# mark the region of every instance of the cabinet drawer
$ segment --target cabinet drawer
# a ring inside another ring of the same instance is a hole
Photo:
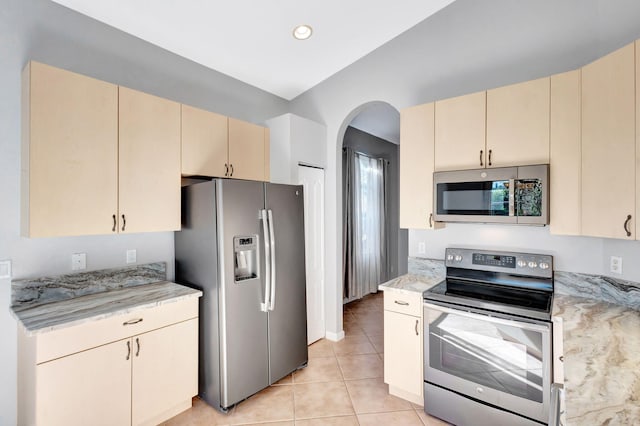
[[[409,294],[391,290],[392,291],[386,290],[384,293],[384,309],[390,311],[420,317],[422,316],[422,294],[417,293],[413,294]]]
[[[189,319],[198,317],[198,297],[187,299],[148,308],[136,309],[130,312],[61,329],[46,333],[39,334],[33,337],[36,341],[36,363],[39,364],[54,359],[143,333]]]

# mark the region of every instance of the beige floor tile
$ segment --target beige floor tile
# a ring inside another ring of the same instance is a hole
[[[345,333],[345,337],[346,336],[365,335],[364,329],[357,324],[358,323],[352,322],[354,323],[347,324],[343,324],[343,329]]]
[[[364,355],[354,355],[340,356],[337,358],[341,370],[345,380],[383,377],[383,362],[378,354],[366,354]]]
[[[308,347],[308,354],[309,358],[328,357],[335,356],[333,348],[334,342],[324,339],[322,339],[316,342],[315,342]]]
[[[368,337],[370,341],[377,353],[383,353],[384,351],[384,334],[382,333],[380,334],[367,334]]]
[[[162,423],[162,425],[171,426],[187,425],[194,426],[212,426],[217,425],[222,426],[231,424],[231,413],[227,414],[222,413],[211,407],[199,398],[194,398],[192,408],[172,418],[166,422]]]
[[[321,358],[313,358],[309,359],[307,367],[296,371],[293,374],[293,382],[296,383],[325,382],[339,381],[344,380],[335,357],[323,357]]]
[[[348,391],[351,398],[354,409],[357,414],[366,413],[373,413],[399,411],[412,409],[411,403],[405,400],[396,397],[389,394],[388,390],[388,386],[384,383],[382,378],[376,378],[374,379],[350,380],[345,382]]]
[[[420,408],[419,408],[415,410],[422,422],[425,426],[449,426],[450,424],[435,417],[429,415],[425,413],[421,406]]]
[[[295,426],[295,422],[293,421],[286,421],[284,422],[265,422],[255,423],[243,424],[243,426],[291,426]]]
[[[360,426],[423,426],[422,422],[414,410],[410,410],[406,411],[401,411],[385,413],[367,414],[361,414],[357,416]]]
[[[320,417],[331,417],[349,415],[353,415],[354,411],[344,382],[330,382],[326,383],[294,384],[295,416],[296,420]]]
[[[347,336],[342,340],[334,344],[334,351],[337,356],[357,354],[367,354],[376,353],[376,351],[366,335],[355,335],[353,336]]]
[[[358,426],[357,416],[341,416],[339,417],[327,417],[311,419],[301,420],[296,420],[295,422],[296,426]]]
[[[271,386],[237,405],[230,417],[231,425],[243,424],[294,420],[294,415],[293,390],[293,386]]]

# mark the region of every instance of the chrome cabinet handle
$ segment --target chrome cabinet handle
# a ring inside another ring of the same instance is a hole
[[[230,177],[232,177],[234,172],[233,164],[230,164]]]
[[[126,223],[126,219],[124,214],[122,214],[123,225],[122,226],[122,231],[125,231]]]
[[[632,235],[629,229],[628,230],[628,225],[633,216],[629,215],[628,215],[624,223],[624,226],[623,226],[626,233],[627,237],[629,237]]]
[[[116,231],[117,223],[116,216],[117,215],[113,214],[112,219],[113,219],[113,223],[112,232],[115,232]]]
[[[480,166],[483,166],[483,150],[480,150]]]
[[[136,338],[136,342],[137,348],[135,356],[138,357],[140,352],[140,345],[139,338]]]
[[[227,163],[225,163],[225,172],[224,176],[227,177],[229,173],[229,168]]]
[[[394,303],[399,304],[397,305],[407,306],[410,304],[407,302],[395,300]]]
[[[135,319],[129,320],[123,323],[123,326],[133,325],[139,323],[143,321],[143,318],[139,318]]]
[[[429,218],[429,227],[432,228],[433,228],[433,213],[430,213]]]
[[[126,360],[128,360],[130,359],[131,351],[131,344],[129,340],[127,342],[127,348],[128,352],[127,353]]]
[[[492,164],[492,152],[491,148],[488,152],[488,165],[491,166]]]
[[[418,330],[419,320],[416,320],[415,329],[416,336],[420,335],[419,334]]]

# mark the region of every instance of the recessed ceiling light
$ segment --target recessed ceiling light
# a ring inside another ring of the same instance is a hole
[[[311,37],[313,31],[311,26],[307,25],[300,25],[296,27],[295,27],[293,31],[293,35],[295,39],[301,40],[305,40]]]

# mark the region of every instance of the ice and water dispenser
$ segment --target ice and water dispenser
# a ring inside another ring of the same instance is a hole
[[[236,283],[258,278],[258,235],[254,235],[250,236],[234,236],[234,278]]]

